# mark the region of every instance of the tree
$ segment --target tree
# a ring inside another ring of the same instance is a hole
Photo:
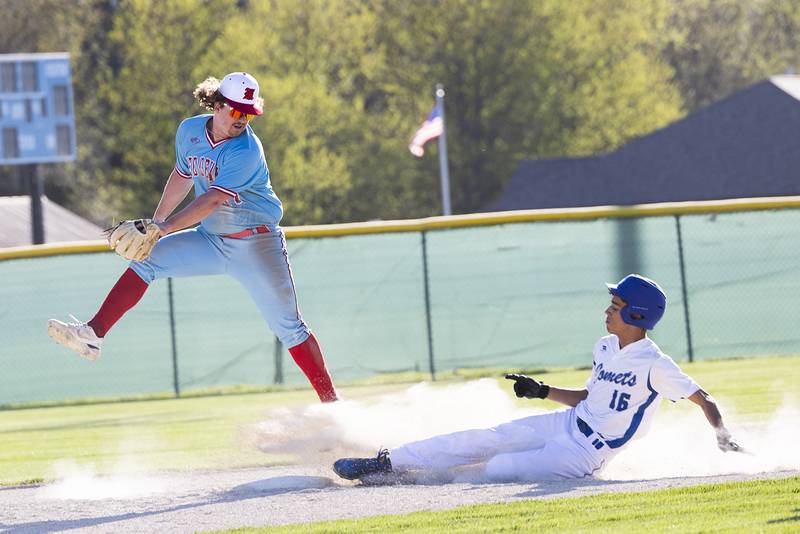
[[[419,160],[406,150],[409,138],[433,106],[434,84],[445,84],[453,206],[458,213],[479,210],[497,194],[523,158],[588,155],[609,150],[680,117],[682,103],[664,54],[669,42],[679,43],[682,33],[667,26],[676,19],[668,0],[639,1],[585,0],[443,0],[411,3],[388,0],[268,0],[253,2],[239,0],[93,1],[60,5],[54,0],[32,0],[33,8],[14,0],[15,12],[38,37],[30,42],[45,42],[47,31],[32,24],[35,9],[53,8],[62,17],[73,53],[79,154],[75,180],[65,181],[63,193],[68,205],[97,222],[108,223],[110,219],[145,215],[153,210],[174,161],[174,132],[181,118],[201,112],[190,96],[194,85],[209,75],[220,77],[232,70],[247,69],[259,78],[267,112],[251,124],[264,143],[274,187],[286,206],[286,225],[429,216],[440,213],[437,148]],[[30,37],[11,31],[1,38],[16,43]],[[781,12],[775,7],[773,19],[792,20],[794,11]]]
[[[443,82],[447,90],[448,137],[454,208],[462,213],[480,209],[496,194],[523,158],[584,155],[610,150],[633,138],[678,119],[681,105],[677,91],[668,83],[671,73],[652,46],[653,32],[666,15],[663,9],[633,1],[525,1],[503,2],[456,0],[419,4],[396,3],[388,0],[380,3],[381,37],[387,51],[385,85],[398,96],[399,105],[408,109],[413,94],[418,102],[437,81]],[[431,103],[424,98],[415,107],[420,115]]]
[[[800,48],[800,3],[777,0],[678,0],[673,3],[669,26],[662,47],[662,55],[674,70],[674,79],[681,91],[688,110],[695,110],[772,75],[797,71]]]
[[[2,4],[3,15],[0,19],[0,54],[66,52],[70,54],[73,73],[73,86],[77,93],[80,86],[81,67],[84,63],[85,43],[84,38],[96,28],[102,17],[102,8],[107,2],[100,0],[77,0],[67,3],[57,0],[4,0]],[[49,164],[40,166],[38,171],[45,179],[46,195],[57,202],[64,202],[68,191],[73,185],[76,166],[72,164]],[[26,191],[26,186],[15,180],[19,166],[0,167],[0,180],[5,191],[10,194],[19,194]],[[76,94],[76,102],[80,101]]]
[[[174,135],[180,120],[196,110],[190,92],[199,80],[195,71],[197,61],[201,61],[226,21],[236,10],[234,0],[197,3],[193,0],[167,0],[156,3],[145,0],[131,0],[123,3],[110,3],[105,11],[104,22],[93,35],[87,37],[86,47],[90,53],[79,63],[80,87],[75,91],[78,98],[80,163],[76,183],[71,193],[71,204],[97,222],[107,224],[113,219],[133,218],[151,214],[159,199],[164,184],[175,163]]]
[[[252,126],[264,142],[274,188],[285,204],[285,224],[329,223],[376,216],[375,204],[363,198],[353,199],[353,193],[359,188],[355,181],[370,176],[371,170],[364,162],[381,161],[386,154],[370,140],[373,133],[382,129],[383,115],[392,112],[376,106],[372,98],[375,75],[382,60],[375,44],[373,13],[368,4],[358,1],[329,2],[317,0],[301,3],[286,0],[252,3],[245,17],[232,20],[210,54],[206,69],[213,72],[222,72],[232,64],[246,65],[259,80],[266,107],[264,116],[253,121]],[[385,180],[378,176],[378,183],[385,184]]]

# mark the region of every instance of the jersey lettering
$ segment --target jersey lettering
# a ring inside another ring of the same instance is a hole
[[[203,156],[200,157],[196,156],[187,156],[186,159],[189,170],[189,174],[194,177],[200,177],[204,178],[209,182],[213,182],[218,173],[216,167],[216,162]]]
[[[596,376],[597,380],[609,382],[625,386],[633,387],[637,384],[636,375],[629,371],[622,373],[617,373],[610,371],[604,371],[602,362],[596,368]]]

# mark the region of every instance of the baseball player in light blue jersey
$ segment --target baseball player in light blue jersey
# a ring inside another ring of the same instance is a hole
[[[678,367],[647,335],[665,313],[666,296],[657,283],[633,273],[616,284],[607,284],[612,300],[605,313],[608,335],[598,340],[593,351],[593,369],[585,388],[577,390],[556,388],[524,375],[510,374],[505,377],[513,381],[517,397],[551,399],[570,408],[511,421],[490,429],[470,430],[443,435],[403,445],[390,451],[383,448],[375,458],[345,458],[335,462],[334,471],[344,479],[392,480],[405,471],[425,470],[442,471],[456,466],[485,463],[486,478],[498,481],[585,477],[597,473],[631,441],[647,433],[662,396],[675,401],[686,397],[699,406],[715,431],[718,446],[723,451],[742,451],[725,427],[714,399]]]
[[[209,77],[194,90],[196,100],[211,113],[188,118],[181,123],[176,133],[176,165],[168,179],[153,217],[162,237],[145,260],[132,262],[114,287],[97,313],[90,321],[65,323],[54,319],[48,322],[48,331],[55,340],[91,360],[98,359],[103,337],[123,314],[137,303],[149,285],[158,278],[227,274],[238,280],[250,294],[270,327],[305,374],[323,402],[334,401],[338,398],[317,340],[303,320],[299,309],[283,231],[279,225],[283,212],[282,205],[272,188],[263,148],[248,122],[262,113],[263,101],[259,96],[259,85],[253,76],[242,72],[228,74],[222,81]],[[172,214],[193,187],[196,198],[181,211]]]

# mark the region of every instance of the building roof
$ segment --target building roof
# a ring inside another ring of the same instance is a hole
[[[103,229],[42,196],[42,204],[45,242],[50,243],[101,239]],[[33,243],[32,234],[31,209],[30,196],[11,196],[9,197],[0,197],[0,248],[29,245]]]
[[[800,191],[800,76],[775,76],[743,90],[648,135],[632,141],[611,153],[590,157],[523,161],[499,197],[486,206],[486,211],[609,205],[630,205],[646,203],[798,195]]]

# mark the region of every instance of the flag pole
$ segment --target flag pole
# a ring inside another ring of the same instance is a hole
[[[446,140],[446,132],[444,102],[444,98],[445,92],[442,84],[437,84],[435,93],[436,99],[436,103],[442,122],[442,132],[438,140],[439,146],[440,174],[443,214],[448,215],[452,215],[449,182],[449,171]]]

